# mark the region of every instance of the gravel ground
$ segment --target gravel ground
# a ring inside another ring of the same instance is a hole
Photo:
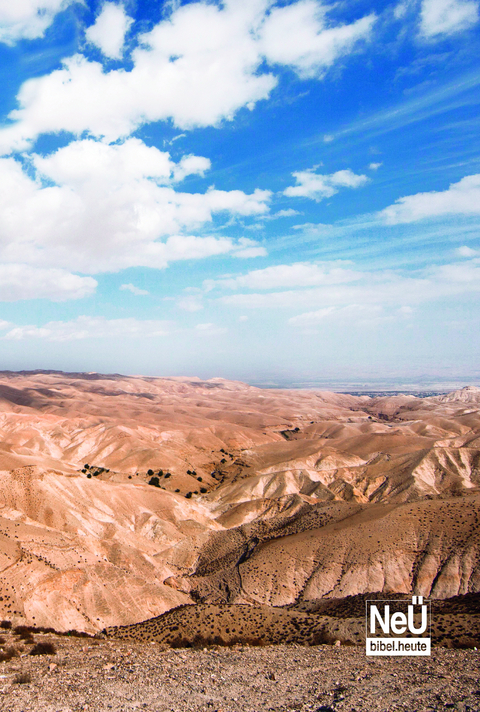
[[[367,658],[363,648],[355,647],[281,645],[277,646],[166,650],[157,644],[132,645],[122,641],[77,639],[52,636],[36,636],[36,640],[53,641],[58,650],[56,655],[29,656],[30,644],[25,645],[21,656],[0,664],[0,710],[7,712],[76,712],[80,710],[95,712],[142,710],[153,712],[284,712],[298,710],[321,712],[337,711],[361,712],[407,710],[411,712],[449,709],[480,712],[480,651],[435,648],[430,658]],[[20,682],[22,675],[31,681]]]

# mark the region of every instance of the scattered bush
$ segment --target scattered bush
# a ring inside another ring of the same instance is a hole
[[[188,500],[189,499],[192,497],[192,492],[187,492],[185,496]]]
[[[166,478],[170,478],[171,477],[171,473],[167,472],[164,477]]]
[[[28,684],[32,682],[32,678],[30,674],[31,673],[23,672],[25,673],[20,673],[16,674],[13,680],[13,683],[18,684]]]
[[[92,477],[91,473],[88,473],[87,476],[87,478],[91,478]]]
[[[148,469],[147,474],[149,476],[153,476],[154,474],[153,470],[152,469]]]
[[[175,489],[175,492],[178,493],[180,492],[180,489]]]
[[[200,493],[205,494],[207,492],[207,488],[203,487],[200,488]]]
[[[53,655],[57,653],[55,645],[51,642],[39,642],[32,648],[29,654],[34,656],[37,655]]]
[[[192,471],[191,470],[187,470],[187,474],[191,475],[192,473]]]
[[[29,626],[24,626],[16,626],[13,630],[14,634],[18,636],[21,639],[27,641],[33,641],[33,633],[36,632],[36,628]]]
[[[84,464],[84,469],[89,469],[90,465],[89,467],[89,464]]]
[[[201,482],[203,481],[203,478],[200,476],[198,476],[197,479],[200,483]]]
[[[0,628],[6,630],[10,629],[12,628],[12,624],[11,621],[7,620],[2,620],[0,623]]]
[[[0,636],[0,646],[5,644],[6,643],[6,639],[2,636]]]
[[[155,476],[152,477],[151,477],[148,483],[148,484],[156,487],[160,487],[160,486],[159,478]]]
[[[130,475],[129,474],[128,479],[132,479],[132,476]]]
[[[19,653],[18,652],[13,646],[9,646],[2,652],[0,652],[0,662],[7,662],[11,660],[11,659],[15,657],[19,657]]]

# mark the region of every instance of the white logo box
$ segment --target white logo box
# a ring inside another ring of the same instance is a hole
[[[430,601],[426,601],[420,596],[412,596],[411,603],[402,599],[378,600],[366,600],[366,654],[370,656],[431,656],[431,608]]]

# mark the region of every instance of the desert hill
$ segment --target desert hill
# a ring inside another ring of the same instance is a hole
[[[283,606],[374,591],[422,594],[442,599],[480,590],[480,389],[469,387],[445,396],[422,398],[406,395],[374,397],[315,391],[264,390],[224,379],[153,378],[50,372],[0,373],[0,618],[66,630],[72,628],[93,632],[109,626],[133,624],[185,604]]]

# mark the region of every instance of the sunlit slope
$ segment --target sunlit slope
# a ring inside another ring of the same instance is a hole
[[[328,597],[336,598],[371,591],[414,593],[439,598],[480,590],[480,496],[428,499],[409,503],[364,505],[355,503],[331,502],[313,507],[291,506],[267,520],[262,518],[243,526],[214,534],[205,545],[201,553],[195,575],[182,579],[180,587],[207,602],[218,603],[254,603],[282,606],[297,601]]]
[[[321,392],[264,390],[221,379],[164,379],[41,372],[0,375],[0,617],[63,629],[94,630],[146,620],[183,603],[239,603],[275,606],[373,591],[415,593],[441,598],[480,590],[479,570],[480,390],[470,387],[448,395],[422,399],[407,395],[373,398]]]

